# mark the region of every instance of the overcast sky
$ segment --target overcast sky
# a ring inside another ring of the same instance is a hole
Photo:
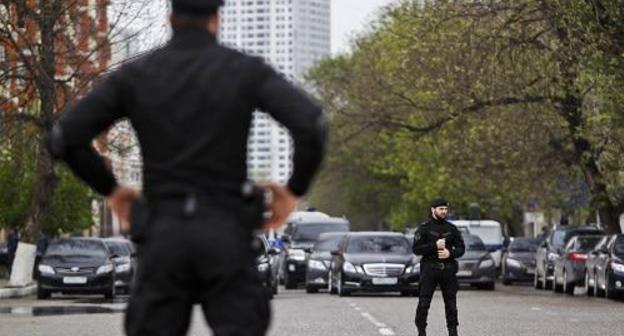
[[[350,38],[354,33],[358,33],[365,29],[370,21],[375,19],[376,15],[382,7],[396,2],[398,0],[331,0],[332,5],[332,52],[335,53],[348,50]]]

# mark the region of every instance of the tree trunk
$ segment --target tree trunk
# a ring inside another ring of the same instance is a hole
[[[20,236],[20,241],[11,276],[11,284],[17,286],[23,286],[32,280],[32,273],[36,256],[36,246],[42,224],[45,223],[51,212],[51,203],[56,180],[53,168],[53,161],[46,142],[52,125],[56,101],[55,82],[56,69],[55,48],[55,36],[54,25],[60,9],[59,1],[41,0],[38,6],[40,10],[36,18],[40,30],[41,40],[41,45],[39,49],[40,58],[34,79],[39,93],[41,110],[39,115],[41,128],[36,161],[36,178],[34,191],[27,220]]]

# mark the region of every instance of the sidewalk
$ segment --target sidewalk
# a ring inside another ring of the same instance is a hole
[[[10,287],[8,279],[2,278],[0,281],[0,299],[17,298],[32,295],[36,293],[37,287],[35,283],[22,287]]]

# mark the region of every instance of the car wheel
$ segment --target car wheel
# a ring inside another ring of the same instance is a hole
[[[589,273],[587,270],[585,273],[585,278],[584,282],[585,291],[587,296],[593,296],[594,294],[594,287],[590,285],[590,282]]]
[[[104,295],[105,299],[115,299],[116,293],[115,286],[113,285],[110,289],[105,292]]]
[[[290,290],[292,289],[296,289],[297,285],[296,282],[291,279],[291,275],[290,277],[286,272],[284,276],[285,288]]]
[[[558,283],[560,282],[556,280],[558,279],[557,278],[556,271],[553,276],[552,285],[552,289],[554,293],[562,293],[563,291],[563,285]]]
[[[534,275],[534,288],[538,290],[543,289],[543,285],[539,278],[537,270]]]
[[[48,299],[51,297],[51,292],[48,291],[39,287],[37,289],[37,299],[41,300]]]
[[[617,297],[614,284],[608,272],[607,271],[605,282],[605,297],[609,299],[614,299]]]
[[[503,268],[502,277],[501,275],[502,281],[502,283],[505,285],[511,285],[512,283],[512,281],[507,277],[506,272]]]
[[[543,289],[547,290],[552,289],[552,284],[553,282],[547,280],[547,276],[546,265],[544,265],[544,274],[542,280],[542,285]]]
[[[350,296],[349,295],[350,293],[343,287],[342,274],[343,273],[339,273],[339,277],[337,281],[337,292],[340,297]]]
[[[319,289],[314,287],[308,286],[306,286],[306,293],[310,294],[317,293],[318,293]]]
[[[492,283],[488,283],[481,285],[478,286],[479,289],[488,290],[495,290],[495,282],[490,282]]]
[[[570,282],[568,282],[567,273],[564,268],[563,279],[563,290],[566,294],[570,295],[574,295],[575,284]]]
[[[400,295],[403,297],[408,297],[413,295],[413,292],[412,291],[404,290],[400,292]]]
[[[598,279],[597,274],[594,274],[594,295],[597,297],[603,297],[604,295],[604,291],[600,288]]]

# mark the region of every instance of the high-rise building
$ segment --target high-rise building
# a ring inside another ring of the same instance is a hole
[[[221,12],[221,27],[219,39],[223,44],[240,50],[249,54],[262,57],[277,70],[296,84],[303,85],[305,75],[310,68],[323,57],[330,55],[330,0],[227,0]],[[248,165],[250,177],[255,180],[268,180],[285,183],[292,172],[293,145],[288,132],[265,113],[256,112],[253,118],[248,150]]]

